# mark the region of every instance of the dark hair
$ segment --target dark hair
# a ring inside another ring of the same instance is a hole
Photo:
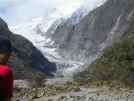
[[[0,53],[11,53],[12,49],[12,46],[10,40],[8,38],[1,36],[0,37]]]

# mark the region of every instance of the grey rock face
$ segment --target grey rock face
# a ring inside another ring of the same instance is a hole
[[[21,59],[22,64],[23,62],[22,66],[23,64],[25,69],[25,66],[33,68],[37,70],[40,70],[46,74],[46,75],[50,76],[54,75],[53,74],[56,70],[56,66],[55,64],[50,62],[44,57],[40,51],[33,46],[33,44],[23,37],[18,35],[15,35],[11,34],[10,37],[11,43],[12,41],[13,50],[14,54],[20,59]],[[12,61],[11,59],[11,63],[15,63],[15,64],[19,62],[15,61]],[[30,74],[26,71],[24,71],[28,74],[26,75]],[[20,69],[19,71],[21,71]]]
[[[79,60],[85,62],[86,62],[87,59],[88,61],[93,57],[100,53],[105,47],[110,45],[111,44],[113,39],[117,39],[121,37],[125,32],[127,32],[130,26],[130,21],[131,21],[134,14],[134,1],[132,0],[108,0],[106,3],[91,12],[83,18],[81,19],[79,23],[74,24],[70,23],[72,22],[70,17],[70,21],[68,20],[63,24],[59,25],[55,31],[54,34],[51,35],[52,40],[56,43],[58,50],[61,55],[67,59]]]

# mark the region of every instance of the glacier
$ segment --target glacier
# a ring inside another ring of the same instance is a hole
[[[44,14],[42,17],[32,18],[28,21],[20,24],[18,24],[15,26],[9,26],[11,31],[15,33],[15,34],[19,34],[25,37],[33,43],[35,47],[36,47],[42,52],[45,57],[49,59],[49,61],[54,62],[57,64],[57,71],[55,74],[56,77],[72,77],[75,71],[76,72],[80,71],[85,68],[80,68],[82,64],[83,65],[84,65],[83,61],[76,60],[68,60],[66,59],[57,52],[57,47],[54,41],[51,39],[50,34],[53,34],[55,30],[58,26],[59,25],[67,21],[69,21],[69,23],[75,24],[79,23],[79,21],[91,11],[106,2],[106,0],[86,0],[84,4],[80,5],[74,9],[73,7],[73,10],[69,8],[69,10],[65,10],[64,14],[63,13],[64,10],[62,8],[62,10],[57,8],[52,12],[51,13],[44,16]],[[91,62],[97,58],[97,54],[96,56],[92,57],[90,62]],[[92,3],[92,4],[89,3],[93,2]],[[49,34],[48,33],[49,31]]]

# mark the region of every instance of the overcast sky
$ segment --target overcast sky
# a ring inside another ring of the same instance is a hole
[[[82,3],[82,0],[0,0],[0,16],[6,20],[9,24],[14,24],[19,21],[24,21],[32,18],[44,16],[51,12],[55,9],[59,9],[64,11],[65,12],[69,12],[69,10],[73,9],[78,6]]]
[[[1,17],[8,22],[9,25],[13,25],[20,24],[18,23],[24,22],[33,18],[45,16],[51,13],[56,9],[63,13],[63,15],[66,15],[73,11],[77,8],[84,4],[84,3],[87,4],[88,2],[88,6],[91,8],[95,6],[98,1],[100,2],[103,0],[0,0],[0,17]]]

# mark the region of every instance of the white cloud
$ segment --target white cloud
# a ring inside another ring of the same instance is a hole
[[[44,16],[48,14],[53,12],[54,9],[61,10],[61,13],[65,14],[69,14],[71,10],[73,10],[82,3],[83,0],[0,0],[0,15],[3,16],[6,21],[11,25],[15,25],[17,22],[17,24],[28,20],[34,18]]]
[[[20,24],[24,22],[26,22],[32,19],[32,18],[36,18],[49,15],[49,14],[54,13],[54,11],[55,9],[61,13],[63,15],[68,15],[75,11],[76,9],[85,3],[85,7],[88,7],[88,9],[91,9],[96,6],[96,4],[100,3],[101,2],[105,0],[0,0],[0,16],[4,18],[8,23],[11,26]]]

